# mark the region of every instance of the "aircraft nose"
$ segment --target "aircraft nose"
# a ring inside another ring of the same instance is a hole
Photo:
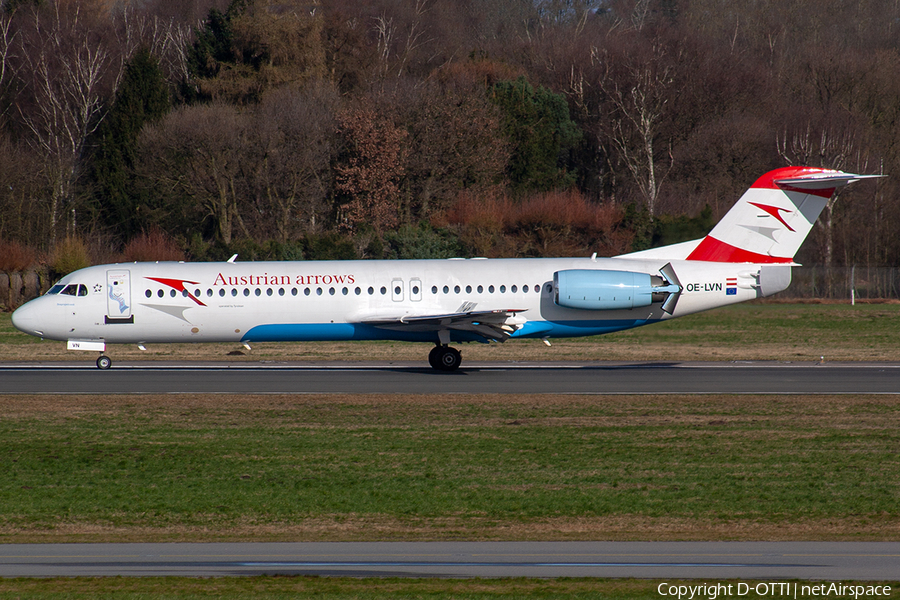
[[[43,331],[40,330],[38,310],[34,302],[28,302],[14,311],[11,317],[12,323],[15,328],[27,334],[43,337]]]

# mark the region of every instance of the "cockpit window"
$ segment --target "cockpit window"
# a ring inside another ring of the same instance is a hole
[[[65,286],[61,284],[56,284],[49,289],[47,293],[49,295],[57,294],[61,292]]]
[[[69,284],[60,291],[58,293],[62,295],[79,296],[88,296],[87,286],[83,284]],[[53,288],[54,289],[58,287],[63,287],[58,285]],[[47,293],[53,293],[52,289]]]

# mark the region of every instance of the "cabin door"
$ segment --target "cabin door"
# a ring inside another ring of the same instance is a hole
[[[132,317],[132,310],[130,278],[130,271],[123,269],[107,271],[107,317],[112,320],[130,320]]]

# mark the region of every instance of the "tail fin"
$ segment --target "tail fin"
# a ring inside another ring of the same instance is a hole
[[[761,264],[790,264],[822,210],[836,190],[861,179],[879,177],[878,175],[857,175],[821,168],[787,167],[772,171],[760,177],[713,229],[687,256],[687,260],[722,262],[745,262]]]

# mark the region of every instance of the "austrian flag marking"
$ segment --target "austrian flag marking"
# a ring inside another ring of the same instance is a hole
[[[726,282],[725,291],[726,295],[737,295],[737,278],[726,278]]]

